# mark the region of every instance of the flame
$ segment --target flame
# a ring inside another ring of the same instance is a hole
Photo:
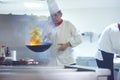
[[[29,33],[31,37],[30,38],[29,45],[35,46],[36,45],[40,45],[41,44],[43,40],[42,41],[42,36],[39,28],[38,28],[34,26],[29,26],[30,30],[31,29],[33,30]]]

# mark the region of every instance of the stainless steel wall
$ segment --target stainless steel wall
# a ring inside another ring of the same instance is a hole
[[[48,55],[49,56],[47,51],[42,53],[37,53],[33,52],[30,50],[25,46],[26,44],[26,38],[29,37],[25,34],[28,34],[27,28],[29,25],[33,25],[41,28],[41,30],[44,24],[47,19],[48,18],[43,16],[39,17],[32,15],[31,16],[25,15],[10,15],[12,14],[6,15],[2,15],[1,13],[0,18],[0,46],[3,45],[7,46],[11,49],[9,50],[16,50],[17,54],[17,59],[22,58],[30,58],[39,60],[40,59],[48,59]]]

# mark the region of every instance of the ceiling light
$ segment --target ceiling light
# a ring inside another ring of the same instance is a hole
[[[30,2],[32,3],[28,2],[30,3],[24,3],[24,6],[30,8],[43,8],[43,4],[41,3],[36,3]]]

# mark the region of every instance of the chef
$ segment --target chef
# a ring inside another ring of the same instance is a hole
[[[113,69],[114,65],[113,62],[114,54],[120,54],[120,23],[116,23],[112,24],[106,27],[103,31],[99,39],[98,47],[99,51],[98,49],[96,57],[97,59],[97,63],[98,67],[103,68],[107,68],[111,70],[111,76],[108,77],[108,80],[114,80],[114,76],[113,72],[114,74]]]
[[[50,16],[47,23],[46,24],[44,28],[43,35],[52,42],[52,46],[50,47],[50,51],[51,57],[49,65],[54,66],[60,65],[73,64],[75,63],[72,53],[73,49],[71,48],[78,46],[81,42],[81,37],[77,32],[75,26],[70,22],[62,19],[62,13],[60,9],[59,9],[57,4],[56,4],[55,0],[47,0],[48,8],[49,8]]]

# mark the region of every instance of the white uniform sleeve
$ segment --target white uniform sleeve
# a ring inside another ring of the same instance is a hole
[[[70,39],[69,39],[72,46],[73,47],[77,46],[82,42],[81,37],[81,35],[77,33],[77,31],[73,24],[70,23],[69,26],[70,26],[71,34],[72,38],[71,36]]]

